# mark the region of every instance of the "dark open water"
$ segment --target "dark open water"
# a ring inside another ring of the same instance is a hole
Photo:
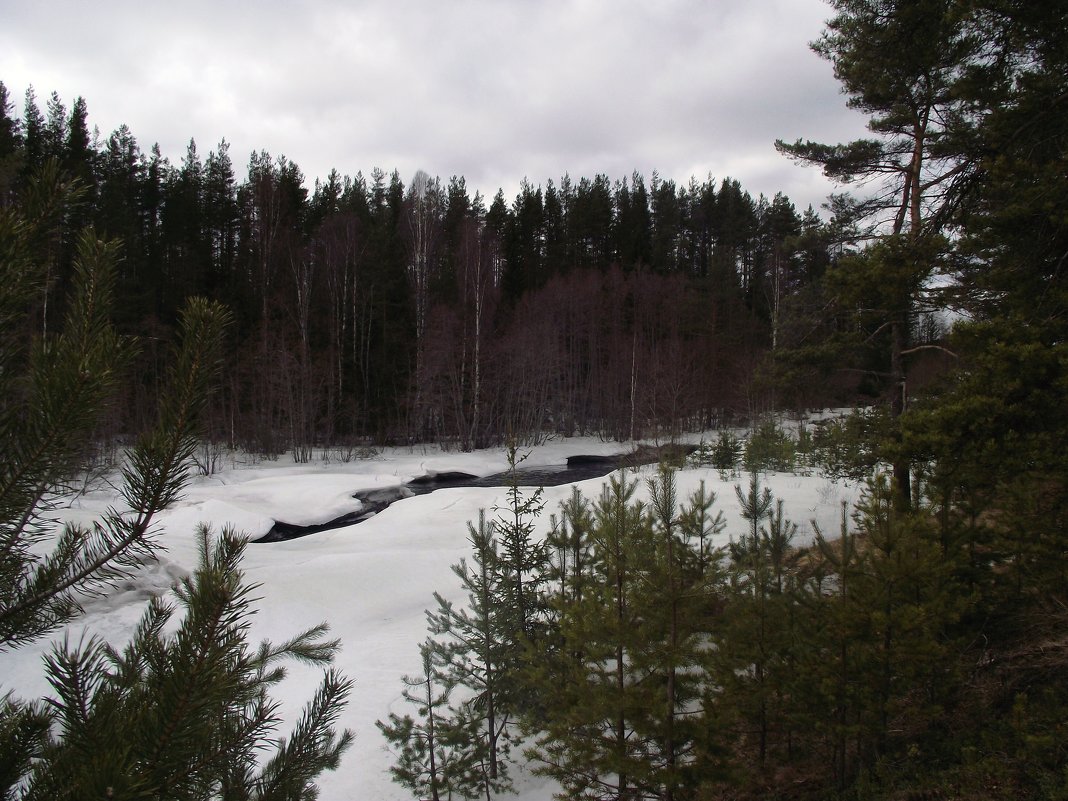
[[[508,485],[508,471],[480,477],[458,472],[421,477],[399,486],[356,492],[353,497],[361,501],[362,507],[358,510],[325,523],[309,526],[298,526],[278,521],[267,534],[254,541],[260,543],[284,541],[323,531],[357,524],[373,516],[398,500],[430,493],[438,489],[468,487],[504,487]],[[643,453],[612,456],[577,456],[569,458],[567,464],[515,469],[519,486],[528,487],[557,486],[605,476],[620,468],[657,462],[660,456],[658,451],[651,449]]]

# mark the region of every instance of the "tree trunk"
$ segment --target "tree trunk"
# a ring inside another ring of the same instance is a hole
[[[892,339],[891,362],[892,388],[891,411],[892,417],[896,421],[904,414],[906,405],[907,387],[903,353],[906,347],[908,321],[895,321],[892,325],[891,333]],[[894,458],[892,467],[897,499],[903,512],[911,508],[911,476],[910,461],[898,451]]]

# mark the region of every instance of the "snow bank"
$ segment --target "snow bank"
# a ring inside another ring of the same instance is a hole
[[[321,797],[326,801],[354,798],[405,799],[410,795],[388,778],[391,758],[374,723],[392,711],[402,711],[400,676],[418,672],[418,645],[426,636],[424,609],[432,605],[435,589],[450,599],[463,600],[450,566],[467,554],[467,522],[477,520],[478,511],[507,503],[504,488],[445,489],[400,501],[366,522],[285,542],[249,545],[243,566],[248,580],[258,584],[258,610],[250,636],[280,641],[325,619],[343,644],[336,664],[356,685],[340,724],[354,730],[356,739],[338,771],[320,777]],[[276,520],[304,526],[324,522],[358,509],[355,491],[398,485],[424,474],[458,471],[485,476],[508,468],[504,450],[446,454],[435,448],[386,451],[374,459],[344,463],[295,465],[280,461],[233,467],[210,477],[198,477],[180,502],[159,517],[158,533],[167,551],[107,597],[89,601],[85,613],[65,634],[73,640],[94,634],[118,645],[125,642],[151,594],[165,594],[174,580],[196,564],[195,527],[203,521],[219,528],[229,524],[255,538],[267,532]],[[813,476],[768,473],[763,479],[799,526],[798,543],[812,541],[814,520],[825,532],[837,533],[841,502],[853,503],[857,488]],[[10,691],[23,698],[47,695],[41,659],[51,644],[42,642],[0,656],[0,694]],[[745,476],[723,481],[715,470],[689,468],[678,473],[680,502],[704,481],[729,521],[722,541],[745,531],[733,485],[747,483]],[[523,466],[555,465],[576,454],[610,455],[626,448],[594,439],[569,439],[531,449]],[[275,693],[288,719],[294,720],[319,681],[317,671],[295,665]],[[113,492],[82,496],[59,517],[85,520],[117,500]],[[544,780],[518,774],[521,801],[549,798],[552,790]],[[571,484],[545,489],[546,510],[540,521],[541,531],[548,528],[548,517],[571,492]],[[575,484],[592,499],[607,479],[596,479]],[[655,467],[628,472],[643,483],[654,475]]]

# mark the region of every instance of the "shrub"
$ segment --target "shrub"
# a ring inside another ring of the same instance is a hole
[[[768,470],[783,471],[793,470],[796,459],[797,450],[796,443],[787,431],[773,420],[765,420],[753,431],[745,447],[745,468],[750,471]]]
[[[710,466],[721,471],[734,472],[741,461],[744,451],[744,441],[729,430],[721,430],[716,441],[712,444],[702,440],[696,451],[689,456],[690,463],[696,467]]]
[[[848,478],[854,480],[860,480],[870,476],[879,462],[878,451],[881,442],[885,441],[890,419],[886,409],[872,407],[867,409],[855,409],[850,414],[818,428],[813,437],[813,461],[823,474],[834,479]]]

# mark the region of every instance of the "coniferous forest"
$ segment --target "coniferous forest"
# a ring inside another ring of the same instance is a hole
[[[518,753],[575,799],[1058,799],[1068,797],[1068,283],[1068,11],[1056,4],[973,0],[832,0],[833,15],[813,49],[830,62],[849,104],[869,117],[870,139],[822,144],[785,130],[778,151],[858,191],[831,196],[823,216],[780,195],[755,198],[730,177],[586,176],[524,181],[516,197],[472,195],[461,176],[333,173],[311,180],[290,160],[260,150],[238,168],[224,140],[204,156],[193,142],[177,162],[139,144],[129,129],[94,134],[86,100],[25,96],[22,111],[0,83],[0,254],[5,272],[0,423],[10,443],[2,478],[4,600],[0,647],[38,636],[74,614],[67,589],[101,579],[100,567],[136,554],[155,511],[182,488],[179,462],[203,443],[307,462],[320,447],[434,442],[455,450],[507,445],[514,465],[519,447],[555,434],[657,439],[827,404],[870,406],[823,433],[824,469],[868,480],[859,506],[808,547],[794,546],[791,513],[762,487],[756,459],[736,489],[748,532],[725,548],[711,547],[724,522],[710,493],[680,498],[667,465],[648,484],[646,502],[626,476],[553,510],[515,484],[507,506],[470,524],[470,558],[453,567],[469,603],[431,596],[421,670],[404,681],[415,715],[393,715],[378,724],[399,755],[394,776],[421,798],[490,797],[509,788],[509,765]],[[242,650],[239,622],[248,596],[231,577],[242,545],[228,535],[215,547],[204,534],[203,565],[180,595],[191,611],[222,586],[238,609],[216,665],[244,694],[203,718],[225,742],[195,785],[157,753],[147,785],[108,788],[108,797],[305,798],[314,772],[335,765],[348,737],[331,729],[348,682],[329,673],[317,698],[320,724],[293,735],[309,754],[307,769],[285,746],[253,782],[257,712],[278,657],[329,661],[336,646],[317,628],[257,657]],[[137,521],[116,515],[99,554],[68,542],[69,561],[35,571],[23,535],[47,490],[89,453],[123,445],[136,456],[125,476]],[[12,799],[22,785],[47,798],[84,767],[47,732],[58,718],[6,699],[0,718],[0,780]],[[67,377],[42,398],[93,390],[92,427],[53,460],[37,456],[25,400],[65,364]],[[155,606],[134,650],[111,654],[109,681],[136,684],[139,667],[203,635],[192,630],[169,641]],[[75,743],[87,716],[75,655],[56,661],[63,731]],[[108,262],[112,315],[101,312],[88,264]],[[733,470],[741,447],[722,431],[710,463]],[[117,711],[154,731],[152,693]],[[93,732],[123,760],[135,747]],[[122,380],[110,370],[121,350]]]
[[[397,172],[327,176],[310,184],[295,163],[262,151],[251,155],[242,181],[225,141],[204,155],[192,141],[178,164],[142,147],[125,127],[101,139],[91,136],[86,101],[77,98],[69,112],[54,94],[43,115],[31,88],[20,120],[4,89],[3,193],[11,201],[48,164],[78,184],[70,230],[86,225],[124,243],[116,289],[120,331],[167,342],[185,298],[202,294],[224,302],[236,317],[228,342],[228,384],[213,403],[211,436],[223,443],[272,456],[325,444],[438,442],[465,450],[514,438],[532,442],[549,433],[594,434],[623,439],[707,426],[727,415],[766,407],[768,397],[753,386],[754,368],[773,345],[785,342],[790,299],[811,290],[827,264],[833,236],[811,209],[800,215],[785,196],[753,198],[733,179],[692,181],[684,185],[638,174],[614,180],[603,175],[523,185],[516,198],[471,196],[461,175],[445,181],[419,172],[406,186]],[[40,298],[36,323],[42,332],[60,312],[72,261],[73,241],[59,230],[48,251],[54,276]],[[126,408],[135,418],[113,420],[114,434],[137,428],[143,410],[153,408],[158,369],[149,350]]]

